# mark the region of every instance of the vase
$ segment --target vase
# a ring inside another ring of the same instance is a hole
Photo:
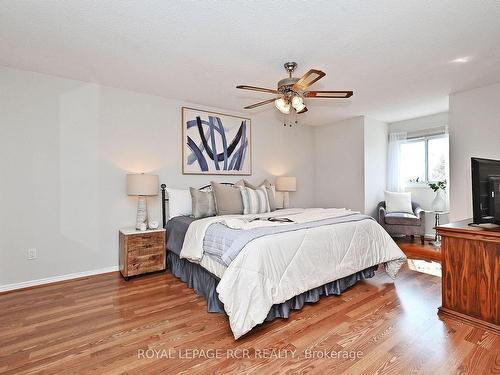
[[[446,202],[443,190],[439,189],[438,191],[437,189],[436,195],[432,203],[432,207],[434,211],[441,212],[445,211],[446,206]]]

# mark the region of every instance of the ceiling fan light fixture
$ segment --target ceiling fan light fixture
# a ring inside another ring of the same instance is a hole
[[[307,112],[308,110],[306,106],[304,104],[304,107],[299,111],[297,111],[297,114],[301,114]]]
[[[288,114],[290,111],[290,103],[288,102],[283,98],[279,98],[275,100],[275,105],[277,109],[281,112],[285,114]]]
[[[297,113],[301,113],[304,109],[306,107],[304,103],[299,104],[301,105],[294,106],[294,110],[295,109]]]
[[[345,99],[349,98],[353,95],[353,91],[348,90],[338,91],[324,91],[310,90],[308,88],[326,75],[323,71],[316,69],[311,69],[299,78],[291,76],[298,65],[294,62],[288,62],[283,65],[288,73],[288,77],[278,81],[276,89],[270,89],[261,87],[245,85],[239,85],[235,88],[274,94],[274,98],[267,99],[244,107],[244,109],[253,109],[273,102],[278,110],[282,113],[286,115],[290,114],[291,109],[293,108],[292,115],[304,113],[309,110],[304,103],[304,98],[311,99]],[[461,61],[464,59],[456,59]]]
[[[292,99],[292,104],[293,108],[294,108],[298,111],[304,107],[303,100],[299,95],[295,95]]]

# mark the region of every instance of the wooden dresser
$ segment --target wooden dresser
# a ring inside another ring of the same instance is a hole
[[[440,314],[460,319],[493,331],[500,333],[500,274],[500,229],[486,229],[467,225],[473,221],[470,219],[437,227],[437,231],[442,237],[442,305],[439,309]]]
[[[165,241],[165,229],[162,228],[153,230],[139,231],[134,228],[120,229],[119,236],[119,253],[120,271],[126,280],[131,276],[152,272],[164,270],[166,266]]]

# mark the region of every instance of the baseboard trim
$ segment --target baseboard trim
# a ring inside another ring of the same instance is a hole
[[[472,325],[478,327],[482,329],[490,330],[500,336],[500,326],[493,323],[482,320],[459,312],[453,310],[442,306],[438,308],[438,315],[452,318]]]
[[[33,280],[17,283],[8,284],[4,285],[0,285],[0,293],[42,285],[63,281],[85,277],[95,275],[106,273],[119,271],[119,266],[113,266],[109,267],[93,270],[51,277]]]

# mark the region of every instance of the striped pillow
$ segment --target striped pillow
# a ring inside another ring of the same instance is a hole
[[[270,212],[268,199],[266,189],[263,185],[255,190],[250,188],[244,187],[240,187],[242,198],[244,210],[243,214],[256,214],[261,213]]]

